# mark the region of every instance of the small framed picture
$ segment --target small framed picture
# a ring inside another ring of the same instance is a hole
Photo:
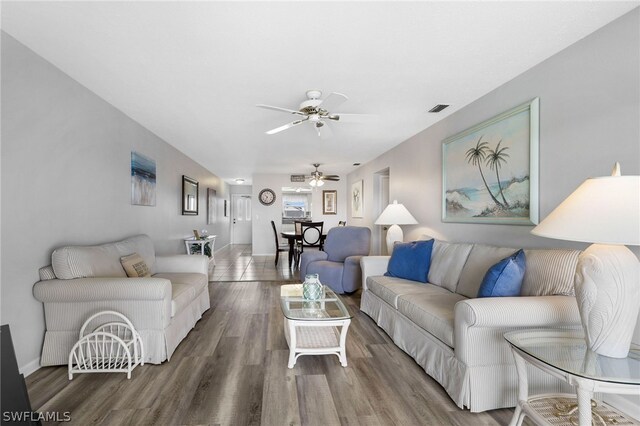
[[[337,190],[323,190],[322,195],[323,193],[323,214],[326,215],[337,214]]]
[[[353,183],[351,187],[351,216],[354,218],[362,218],[363,216],[364,201],[363,198],[363,180],[358,181]]]
[[[216,223],[217,217],[217,207],[216,209],[217,203],[216,190],[208,187],[207,192],[207,224],[212,224]]]

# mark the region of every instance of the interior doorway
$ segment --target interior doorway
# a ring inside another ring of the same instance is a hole
[[[387,168],[374,173],[374,203],[375,213],[374,217],[377,218],[387,206],[389,203],[389,169]],[[374,225],[376,229],[372,233],[372,238],[373,242],[372,247],[374,251],[373,255],[387,255],[386,234],[389,226]]]
[[[252,214],[251,195],[243,194],[231,194],[231,208],[230,210],[232,222],[231,227],[231,244],[251,244],[252,236]]]

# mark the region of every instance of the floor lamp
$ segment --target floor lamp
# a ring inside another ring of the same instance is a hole
[[[557,239],[594,243],[580,255],[574,283],[577,302],[588,348],[601,355],[617,358],[627,357],[640,306],[640,261],[625,245],[640,245],[640,176],[620,176],[620,167],[617,162],[611,176],[587,179],[537,226],[531,232],[536,235]]]
[[[387,206],[375,222],[376,225],[391,225],[388,230],[386,236],[387,252],[390,256],[393,250],[393,247],[396,241],[403,242],[403,232],[399,225],[418,224],[416,220],[406,208],[403,204],[399,204],[396,199],[392,203]]]

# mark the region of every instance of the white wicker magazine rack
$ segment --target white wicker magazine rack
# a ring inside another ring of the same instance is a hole
[[[95,314],[85,321],[79,333],[79,341],[75,343],[69,355],[68,368],[69,380],[73,379],[73,373],[97,373],[126,372],[129,380],[132,370],[139,365],[144,365],[144,350],[142,341],[140,336],[133,326],[130,320],[120,313],[113,311],[102,311]],[[85,331],[91,322],[102,316],[114,316],[120,318],[124,322],[110,322],[100,325],[91,332],[85,335]]]

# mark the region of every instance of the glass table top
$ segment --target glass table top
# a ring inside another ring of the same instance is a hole
[[[285,317],[290,320],[307,321],[325,321],[351,319],[352,316],[338,295],[336,295],[328,286],[323,286],[324,290],[322,298],[313,301],[305,300],[302,295],[302,284],[292,284],[288,285],[282,285],[280,298],[282,311]]]
[[[633,344],[627,358],[611,358],[597,354],[587,349],[582,330],[540,329],[508,332],[503,336],[514,347],[546,364],[573,375],[599,381],[624,384],[640,385],[640,346]]]

